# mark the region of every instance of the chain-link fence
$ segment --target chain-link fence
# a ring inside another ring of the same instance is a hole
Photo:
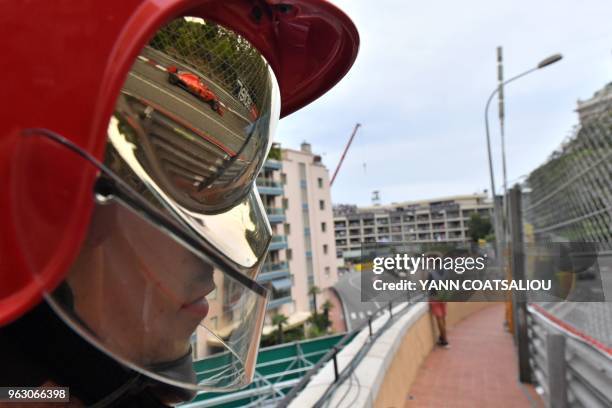
[[[596,263],[581,271],[576,262],[580,257],[573,258],[573,267],[563,266],[561,251],[557,261],[550,264],[555,270],[556,283],[571,292],[578,292],[581,288],[590,287],[595,298],[605,298],[606,302],[576,302],[570,294],[563,303],[538,302],[529,304],[528,316],[518,320],[518,339],[524,338],[528,346],[519,351],[521,362],[528,370],[534,383],[542,390],[544,398],[550,406],[586,406],[608,406],[612,393],[612,378],[604,374],[612,358],[612,304],[609,297],[612,292],[612,82],[585,102],[579,102],[578,109],[580,121],[571,134],[545,163],[530,173],[523,188],[522,207],[524,235],[520,238],[529,243],[575,243],[573,249],[580,248],[583,243],[595,243]],[[539,264],[525,263],[526,273],[538,273]],[[516,304],[517,316],[521,315],[521,304]],[[519,327],[529,321],[528,327]]]
[[[244,38],[216,24],[197,18],[176,19],[159,30],[149,44],[154,49],[162,52],[193,70],[198,74],[207,78],[226,90],[230,90],[234,97],[238,98],[249,111],[256,109],[255,116],[262,106],[267,88],[268,72],[268,65],[257,50]]]
[[[581,122],[574,130],[572,136],[567,139],[558,150],[553,153],[548,161],[530,174],[527,180],[529,191],[523,212],[527,223],[526,234],[533,234],[533,240],[537,242],[565,241],[580,242],[595,242],[601,245],[600,250],[612,250],[612,86],[608,85],[607,93],[598,100],[592,100],[592,113],[581,115]]]

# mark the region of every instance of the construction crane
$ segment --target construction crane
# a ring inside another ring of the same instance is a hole
[[[331,179],[330,183],[330,187],[332,186],[335,179],[343,162],[347,152],[350,147],[356,133],[358,129],[361,125],[360,123],[356,123],[351,135],[342,155],[338,164]]]

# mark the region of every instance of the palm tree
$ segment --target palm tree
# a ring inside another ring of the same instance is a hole
[[[323,303],[322,307],[324,312],[324,314],[326,317],[327,319],[329,316],[329,311],[333,308],[333,304],[328,300],[327,300]]]
[[[314,315],[317,315],[317,303],[316,296],[321,293],[321,291],[316,285],[312,285],[309,289],[308,294],[313,297],[312,298],[314,307]]]
[[[287,316],[283,314],[277,314],[272,317],[272,324],[277,326],[277,340],[278,344],[282,344],[283,342],[283,335],[282,326],[286,324],[288,320]]]

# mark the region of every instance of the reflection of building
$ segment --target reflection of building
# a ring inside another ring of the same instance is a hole
[[[310,312],[313,306],[311,297],[308,293],[310,287],[315,286],[322,290],[331,286],[337,281],[337,268],[335,260],[336,250],[333,233],[333,219],[328,171],[321,161],[321,157],[312,153],[309,143],[302,143],[301,150],[283,149],[282,174],[285,196],[283,204],[287,217],[284,227],[289,247],[287,256],[294,279],[293,294],[296,312]],[[318,301],[317,307],[321,307],[322,296]]]
[[[265,162],[256,182],[261,199],[267,213],[272,231],[272,237],[267,258],[257,278],[260,284],[268,288],[269,293],[266,324],[270,324],[270,318],[272,314],[280,313],[291,316],[295,311],[291,292],[293,283],[286,256],[287,242],[283,225],[285,218],[285,212],[282,206],[283,198],[283,187],[281,183],[280,172],[282,168],[281,153],[279,146],[273,146],[270,154]],[[215,283],[217,289],[207,297],[210,308],[208,315],[203,323],[212,331],[220,337],[226,337],[235,329],[232,317],[232,293],[236,291],[227,286],[229,281],[221,279],[222,274],[215,272]],[[214,352],[219,345],[218,340],[209,334],[207,330],[201,327],[197,332],[197,336],[193,340],[195,352],[195,358],[201,359]]]
[[[469,240],[468,231],[468,222],[472,214],[477,213],[483,216],[489,216],[492,210],[492,206],[485,193],[428,200],[398,203],[384,206],[358,207],[343,205],[335,208],[334,222],[335,238],[338,258],[347,257],[352,253],[359,254],[361,243],[388,242],[410,242],[423,243],[446,242],[465,242]]]
[[[285,210],[282,205],[284,192],[280,175],[284,164],[280,161],[281,157],[280,148],[275,144],[257,179],[257,184],[260,195],[267,212],[273,235],[269,250],[269,254],[257,280],[269,289],[270,293],[269,297],[268,310],[274,313],[278,312],[288,315],[293,312],[291,291],[292,281],[286,254],[287,250],[287,238],[282,224],[286,220]]]

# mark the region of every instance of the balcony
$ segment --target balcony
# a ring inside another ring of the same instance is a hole
[[[290,278],[290,275],[288,262],[284,261],[279,262],[265,262],[262,268],[261,273],[257,278],[257,282],[268,282],[273,280],[286,278]]]
[[[277,250],[286,249],[288,245],[287,246],[287,241],[285,236],[283,235],[275,235],[274,237],[273,235],[269,248],[269,250]]]
[[[277,223],[284,222],[286,218],[285,214],[285,210],[282,208],[266,207],[266,212],[268,216],[270,223]]]
[[[336,230],[335,233],[335,237],[337,238],[346,237],[346,231],[340,231]]]
[[[278,160],[272,159],[267,159],[264,163],[263,167],[267,169],[275,170],[279,170],[282,169],[282,162]]]
[[[269,300],[267,306],[266,305],[266,310],[270,310],[275,309],[285,304],[293,302],[291,296],[286,296],[281,298],[271,299]]]
[[[277,196],[283,194],[283,188],[281,183],[268,179],[259,176],[256,180],[256,184],[258,188],[259,193],[263,195],[268,195]]]

